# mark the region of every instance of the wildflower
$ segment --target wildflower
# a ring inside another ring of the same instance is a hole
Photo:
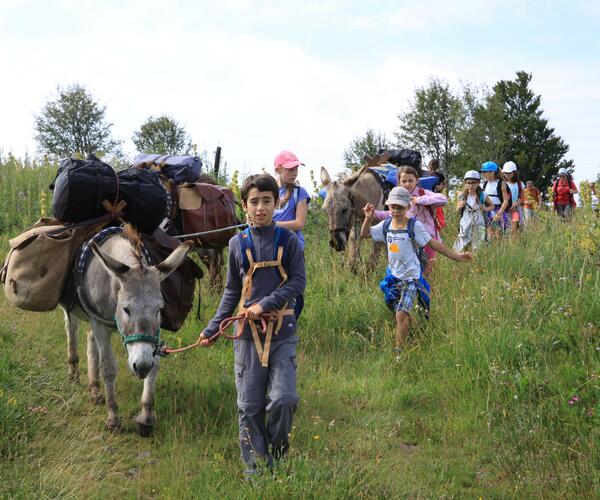
[[[8,404],[12,406],[16,406],[17,401],[15,397],[13,396],[8,400]]]
[[[318,441],[316,440],[320,440],[320,436],[319,435],[315,435],[314,437],[313,435],[313,440]]]
[[[577,396],[577,395],[573,395],[571,399],[568,402],[569,406],[573,406],[578,402],[582,400]]]

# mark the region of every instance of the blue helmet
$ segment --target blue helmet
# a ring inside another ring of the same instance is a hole
[[[482,172],[493,172],[498,171],[498,165],[494,162],[490,161],[486,161],[488,162],[483,163],[480,170]]]

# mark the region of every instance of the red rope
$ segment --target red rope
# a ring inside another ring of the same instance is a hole
[[[211,343],[216,341],[220,335],[230,340],[235,340],[240,338],[248,321],[247,314],[243,313],[236,316],[224,319],[219,326],[219,330],[210,339]],[[259,329],[259,333],[266,334],[267,326],[267,322],[277,320],[277,313],[273,312],[261,314],[259,318],[261,328]],[[189,345],[184,347],[175,349],[164,346],[161,351],[166,354],[177,353],[183,352],[200,346],[202,332],[195,343]],[[224,332],[237,321],[241,321],[237,334],[233,335],[228,335]]]

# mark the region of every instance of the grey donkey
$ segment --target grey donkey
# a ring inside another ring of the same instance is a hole
[[[182,263],[191,247],[191,242],[179,246],[161,263],[151,267],[146,261],[141,250],[141,239],[131,226],[126,226],[124,232],[107,237],[100,245],[92,244],[93,253],[82,279],[81,288],[87,300],[87,307],[75,306],[70,312],[62,302],[68,343],[69,378],[77,382],[79,377],[77,345],[79,324],[81,320],[89,322],[91,327],[87,334],[88,380],[92,401],[98,404],[106,403],[108,413],[107,425],[110,430],[120,430],[120,421],[115,393],[117,364],[111,344],[111,334],[116,325],[127,349],[129,369],[139,378],[144,380],[140,412],[135,418],[139,432],[143,437],[151,434],[156,418],[153,407],[155,387],[160,359],[158,355],[161,318],[160,312],[164,304],[160,283]],[[100,390],[99,379],[100,371],[105,385],[106,399]]]

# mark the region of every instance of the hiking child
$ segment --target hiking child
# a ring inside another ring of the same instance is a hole
[[[418,248],[422,248],[429,244],[437,252],[453,260],[463,262],[470,261],[473,257],[471,253],[457,253],[445,247],[442,243],[431,236],[420,221],[408,217],[408,208],[411,204],[411,193],[403,187],[394,187],[390,193],[385,204],[390,208],[391,218],[371,227],[374,217],[374,206],[368,202],[363,209],[365,217],[361,230],[361,238],[372,238],[376,241],[386,242],[388,254],[388,264],[386,276],[380,286],[384,291],[385,295],[391,299],[385,301],[395,314],[396,323],[395,336],[396,353],[406,344],[409,328],[410,314],[418,294],[418,283],[421,276],[421,267]]]
[[[426,231],[434,241],[441,241],[438,225],[435,216],[435,208],[445,206],[447,202],[447,197],[441,193],[437,193],[418,187],[419,175],[415,168],[408,166],[403,166],[398,169],[398,185],[405,188],[410,194],[410,207],[407,212],[407,217],[413,217],[422,223]],[[377,219],[386,219],[392,217],[391,211],[380,211],[376,210],[374,213]],[[431,244],[424,249],[430,261],[435,258],[435,252]]]
[[[535,213],[542,205],[542,201],[541,192],[534,186],[532,181],[527,181],[526,186],[523,192],[523,203],[525,222],[526,224],[532,221],[535,217]]]
[[[514,162],[508,161],[503,165],[502,172],[505,176],[507,185],[509,189],[510,198],[511,202],[509,208],[508,207],[512,235],[514,236],[521,227],[524,219],[523,212],[523,190],[525,189],[525,185],[520,181],[517,166]]]
[[[229,241],[229,256],[226,286],[218,310],[202,334],[200,344],[205,347],[212,345],[221,322],[232,316],[237,306],[248,321],[241,336],[234,344],[235,373],[239,422],[239,439],[242,459],[247,466],[246,475],[251,477],[263,462],[269,467],[287,452],[293,418],[299,399],[296,389],[296,322],[293,309],[294,298],[302,294],[306,283],[304,260],[299,240],[294,232],[274,225],[273,216],[280,192],[275,178],[267,174],[248,176],[241,188],[242,205],[252,225]],[[266,334],[258,335],[257,320],[267,320]]]
[[[552,188],[554,207],[559,216],[564,219],[569,219],[573,213],[576,206],[574,195],[579,191],[565,167],[561,167],[558,172],[559,178],[554,183]]]
[[[305,164],[300,162],[295,154],[289,151],[282,151],[275,157],[274,162],[275,171],[279,188],[279,199],[276,206],[273,219],[279,227],[286,228],[295,232],[298,237],[302,251],[304,251],[305,240],[302,231],[306,223],[308,211],[308,205],[310,201],[310,196],[307,191],[296,183],[298,172],[298,167]],[[296,297],[295,306],[295,311],[296,319],[298,319],[304,306],[304,296],[300,295]]]
[[[494,205],[490,198],[484,194],[483,190],[480,186],[480,182],[481,178],[479,172],[471,170],[464,174],[465,187],[459,198],[457,205],[457,211],[461,216],[459,227],[459,233],[456,241],[454,245],[454,250],[461,253],[468,245],[474,253],[485,239],[486,225],[486,219],[484,214],[494,209]]]
[[[502,178],[497,163],[490,161],[483,163],[480,171],[483,175],[484,179],[483,188],[484,194],[490,198],[494,205],[494,209],[487,213],[488,219],[488,223],[487,236],[490,241],[500,236],[508,228],[508,217],[507,210],[509,207],[509,191],[506,183]]]

